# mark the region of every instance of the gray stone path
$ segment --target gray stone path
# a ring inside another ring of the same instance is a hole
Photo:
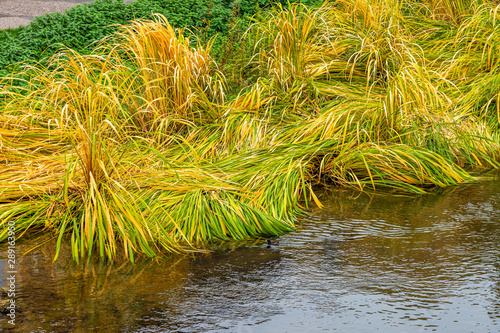
[[[26,25],[37,16],[53,12],[63,12],[68,9],[79,4],[92,2],[94,0],[12,0],[0,0],[0,29],[15,28]],[[124,2],[129,3],[135,0],[125,0]]]

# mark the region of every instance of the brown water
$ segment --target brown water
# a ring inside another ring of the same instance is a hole
[[[268,249],[261,241],[232,249],[235,244],[227,244],[226,249],[211,254],[172,258],[162,262],[140,261],[133,267],[126,263],[108,265],[99,263],[82,266],[73,263],[67,253],[55,263],[50,263],[55,249],[50,243],[23,257],[18,273],[18,316],[15,330],[11,330],[5,318],[0,319],[0,326],[8,332],[320,332],[417,332],[426,331],[449,332],[500,332],[500,180],[458,186],[439,193],[414,197],[360,194],[352,191],[335,191],[322,197],[326,209],[311,212],[297,231],[281,237],[279,245]],[[30,246],[22,243],[17,249],[22,252]],[[5,265],[5,259],[0,259],[0,267]],[[6,283],[0,276],[0,285]]]

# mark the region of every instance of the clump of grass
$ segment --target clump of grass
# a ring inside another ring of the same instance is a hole
[[[127,90],[122,92],[122,97],[132,121],[143,132],[164,128],[169,120],[202,124],[212,121],[220,116],[218,106],[224,103],[224,79],[210,56],[210,42],[204,47],[200,46],[192,47],[189,38],[184,37],[184,31],[180,30],[176,31],[163,16],[157,16],[157,21],[137,21],[127,26],[122,27],[109,43],[113,46],[112,58],[121,59],[117,63],[128,69],[115,78],[123,83]]]
[[[455,24],[459,24],[473,13],[475,9],[484,4],[489,4],[490,6],[495,1],[471,0],[425,0],[423,1],[409,1],[412,6],[424,7],[421,10],[433,20],[438,20],[447,21]]]

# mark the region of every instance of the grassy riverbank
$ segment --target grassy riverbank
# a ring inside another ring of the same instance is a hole
[[[235,47],[221,60],[234,66],[232,82],[243,88],[235,96],[228,94],[227,79],[210,53],[213,43],[186,37],[186,32],[173,29],[163,16],[156,16],[154,21],[138,21],[120,28],[85,55],[67,48],[41,64],[29,65],[16,74],[20,79],[1,80],[0,149],[0,222],[4,227],[0,237],[7,238],[7,221],[16,220],[18,237],[25,232],[50,232],[61,241],[70,238],[75,259],[95,254],[110,258],[123,255],[133,260],[135,252],[152,256],[160,253],[198,251],[214,239],[242,239],[258,235],[277,235],[294,229],[294,220],[310,202],[321,206],[311,187],[319,185],[351,186],[362,190],[385,188],[422,194],[429,187],[445,187],[473,179],[470,172],[499,166],[499,82],[500,8],[492,1],[465,1],[359,0],[328,2],[319,8],[293,4],[286,10],[278,6],[257,18]]]

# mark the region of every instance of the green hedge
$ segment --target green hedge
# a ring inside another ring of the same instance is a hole
[[[150,18],[152,13],[164,14],[174,27],[187,27],[196,31],[201,37],[208,38],[216,34],[224,36],[236,16],[244,21],[259,11],[271,6],[270,0],[138,0],[130,4],[126,4],[121,0],[96,0],[89,4],[77,5],[63,14],[55,13],[48,14],[38,17],[27,26],[16,30],[12,34],[6,31],[0,35],[0,77],[5,75],[11,71],[6,67],[11,64],[27,60],[39,60],[46,56],[52,55],[58,48],[57,44],[62,44],[81,52],[85,52],[85,48],[91,43],[104,37],[114,30],[113,24],[123,24],[135,18]],[[292,1],[309,4],[318,4],[318,0]],[[287,0],[278,1],[286,6]]]

